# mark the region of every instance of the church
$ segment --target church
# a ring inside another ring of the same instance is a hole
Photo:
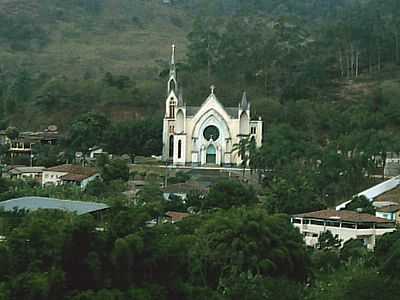
[[[251,120],[250,104],[244,91],[237,107],[224,107],[219,101],[216,95],[214,86],[210,86],[210,93],[201,106],[188,106],[183,99],[182,90],[178,84],[175,62],[175,48],[173,44],[167,90],[167,98],[165,104],[165,114],[163,122],[163,160],[171,163],[176,166],[209,166],[232,167],[240,165],[241,161],[240,155],[234,149],[234,145],[239,143],[241,139],[246,138],[254,139],[258,148],[261,146],[263,125],[261,118],[257,120]]]

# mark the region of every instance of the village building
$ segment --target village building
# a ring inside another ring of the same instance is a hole
[[[211,92],[201,106],[188,106],[183,98],[182,88],[178,84],[177,72],[175,62],[175,46],[173,45],[167,89],[167,98],[165,104],[165,114],[163,124],[163,160],[168,161],[176,166],[222,166],[226,167],[237,166],[242,160],[233,146],[245,138],[253,139],[258,147],[262,146],[263,124],[261,119],[251,120],[251,106],[244,91],[241,100],[236,107],[224,107],[216,96],[215,87],[211,85]]]
[[[7,135],[7,130],[0,130],[0,143],[2,144],[9,145],[9,153],[11,157],[26,156],[32,156],[32,149],[33,145],[37,144],[46,145],[56,145],[59,138],[58,128],[54,125],[50,125],[45,130],[36,132],[20,132],[17,138],[11,140]]]
[[[342,245],[347,241],[351,239],[360,239],[368,249],[373,250],[376,243],[376,237],[396,230],[395,223],[386,219],[377,217],[369,214],[343,210],[338,211],[333,209],[327,209],[329,210],[324,210],[301,214],[298,214],[291,217],[291,222],[300,232],[304,237],[306,245],[313,247],[317,245],[319,236],[325,231],[329,231],[341,241]]]
[[[42,174],[45,167],[39,166],[32,167],[20,166],[16,166],[7,171],[7,175],[10,179],[31,180],[37,181],[37,182],[41,183],[42,179]]]
[[[375,214],[377,217],[384,218],[390,221],[396,222],[396,224],[400,224],[400,205],[396,204],[392,204],[392,205],[385,206],[376,208],[376,214]]]
[[[83,190],[85,189],[88,183],[100,177],[100,175],[96,168],[88,167],[83,167],[79,165],[65,164],[63,165],[55,166],[43,170],[42,181],[42,186],[52,185],[56,185],[70,184],[78,186]]]

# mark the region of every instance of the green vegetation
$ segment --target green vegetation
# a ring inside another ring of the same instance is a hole
[[[0,2],[0,125],[13,140],[23,130],[41,129],[54,122],[65,135],[57,147],[39,146],[34,149],[35,163],[47,166],[72,159],[77,151],[86,153],[89,147],[98,146],[115,155],[127,154],[133,163],[139,157],[161,152],[161,132],[170,42],[178,45],[178,74],[185,91],[185,102],[195,105],[203,101],[211,83],[215,84],[217,97],[226,105],[236,106],[242,91],[246,89],[252,103],[252,117],[261,116],[265,122],[263,147],[256,149],[251,139],[234,146],[243,160],[243,180],[247,162],[258,181],[257,188],[242,182],[226,180],[214,182],[208,194],[191,193],[185,202],[174,196],[166,202],[159,187],[160,169],[135,165],[135,172],[152,179],[131,202],[122,194],[131,175],[125,160],[100,157],[97,163],[103,179],[90,182],[85,193],[70,186],[42,188],[31,182],[9,181],[0,177],[0,200],[29,195],[108,202],[112,207],[101,222],[92,217],[47,211],[0,213],[0,234],[7,238],[0,241],[0,299],[58,299],[62,300],[121,299],[226,299],[349,300],[399,297],[399,232],[378,239],[376,253],[369,252],[357,241],[349,241],[340,249],[338,240],[329,231],[320,236],[317,249],[306,249],[301,236],[288,221],[288,215],[330,207],[376,182],[385,165],[386,152],[400,152],[397,136],[400,123],[400,83],[398,79],[400,59],[400,5],[398,0],[263,0],[259,1],[225,0],[171,0],[169,5],[160,1],[102,0],[44,1],[6,0]],[[198,212],[182,221],[147,226],[163,219],[167,210]],[[347,208],[373,213],[373,209],[366,199],[358,198]],[[187,174],[179,173],[171,182],[187,182]],[[1,147],[1,158],[8,149]]]
[[[368,251],[359,240],[349,240],[342,249],[338,247],[340,242],[328,231],[320,236],[317,249],[306,249],[302,237],[284,214],[269,214],[255,198],[255,192],[236,181],[223,181],[214,185],[202,201],[208,205],[199,213],[174,224],[162,223],[148,227],[148,221],[162,216],[176,201],[165,201],[155,186],[148,186],[140,194],[136,205],[120,201],[112,203],[112,208],[99,219],[89,216],[78,216],[60,211],[12,212],[0,212],[0,232],[7,238],[0,241],[0,299],[112,299],[221,299],[269,299],[306,300],[326,298],[334,300],[345,299],[375,299],[377,294],[395,298],[400,295],[396,287],[400,279],[397,274],[398,254],[398,232],[388,234],[378,239],[376,253]],[[71,197],[73,190],[62,189]]]

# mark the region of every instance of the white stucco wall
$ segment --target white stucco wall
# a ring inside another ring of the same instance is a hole
[[[60,185],[61,183],[61,177],[67,174],[66,172],[61,172],[47,171],[43,171],[42,180],[42,186],[44,186],[47,184]]]
[[[185,106],[175,108],[175,113],[176,119],[169,118],[169,105],[170,101],[177,101],[173,92],[167,99],[166,112],[163,125],[163,156],[164,160],[168,160],[169,156],[169,144],[170,136],[174,135],[174,148],[172,160],[174,165],[183,165],[187,164],[202,165],[206,165],[206,156],[207,150],[210,145],[214,146],[216,150],[216,165],[237,165],[241,162],[237,153],[232,152],[233,145],[239,143],[241,136],[241,132],[254,137],[258,146],[262,146],[262,120],[250,121],[250,110],[245,111],[246,117],[240,119],[242,111],[238,108],[238,116],[233,117],[229,115],[213,93],[210,94],[194,116],[187,116]],[[209,126],[214,126],[218,128],[219,132],[219,137],[214,140],[208,140],[204,137],[203,132]],[[181,140],[183,154],[178,158],[178,143]],[[251,134],[251,127],[255,127],[255,134]],[[243,125],[244,120],[247,122]]]
[[[347,241],[351,239],[362,239],[367,246],[367,248],[372,250],[375,246],[376,236],[380,236],[386,233],[395,231],[397,229],[393,228],[361,229],[357,229],[340,227],[326,226],[322,225],[304,224],[293,223],[294,226],[299,229],[301,234],[305,235],[304,239],[306,243],[306,245],[314,247],[317,244],[319,235],[324,232],[329,230],[334,236],[338,234],[338,238],[342,241],[342,245]]]

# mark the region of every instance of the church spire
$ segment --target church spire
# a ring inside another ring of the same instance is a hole
[[[177,83],[177,79],[175,61],[175,44],[172,44],[172,51],[171,55],[170,68],[168,84],[168,95],[173,89],[173,91],[177,91],[178,88]]]
[[[172,49],[170,65],[170,76],[176,72],[175,65],[175,44],[172,44]]]

